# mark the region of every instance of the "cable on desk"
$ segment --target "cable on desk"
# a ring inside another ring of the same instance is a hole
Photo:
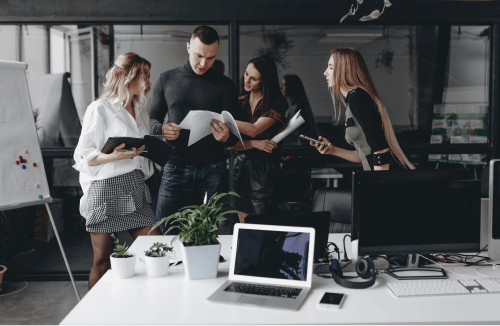
[[[340,251],[337,245],[333,242],[328,242],[327,249],[326,247],[326,252],[327,254],[331,253],[333,253],[328,251],[329,247],[332,246],[334,247],[334,251],[332,252],[336,252],[338,257],[339,262],[340,260]],[[345,251],[345,246],[344,249]]]
[[[344,259],[344,260],[341,261],[348,262],[349,260],[347,254],[345,242],[346,237],[349,237],[351,240],[352,242],[352,238],[349,234],[345,234],[347,235],[344,235],[343,240]]]
[[[434,262],[428,258],[420,254],[417,255],[423,258],[432,262],[432,263],[436,264],[442,268],[443,269],[449,272],[462,276],[469,278],[470,276],[458,273],[447,269],[443,267],[443,266],[436,262]]]

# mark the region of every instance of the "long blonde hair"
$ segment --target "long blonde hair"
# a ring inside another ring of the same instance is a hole
[[[338,113],[340,117],[341,104],[344,100],[340,89],[349,90],[356,88],[360,88],[366,91],[374,101],[381,117],[383,131],[391,153],[405,168],[415,169],[402,151],[396,138],[388,115],[385,107],[375,87],[365,62],[361,54],[356,50],[352,48],[346,48],[342,47],[330,52],[330,58],[333,58],[333,85],[330,89],[335,109],[338,109],[335,101],[335,97],[339,98]]]
[[[143,108],[146,103],[145,91],[147,86],[147,76],[146,67],[151,68],[151,63],[145,59],[133,52],[128,52],[120,55],[115,61],[113,66],[106,74],[105,90],[100,99],[104,98],[108,99],[117,97],[120,103],[126,106],[129,102],[136,108]],[[142,89],[139,98],[135,97],[131,98],[128,89],[129,84],[136,78],[140,78],[139,83]]]

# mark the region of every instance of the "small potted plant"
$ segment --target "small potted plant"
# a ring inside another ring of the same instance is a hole
[[[110,258],[111,262],[111,268],[115,274],[119,278],[127,278],[132,276],[135,272],[135,267],[136,259],[135,255],[128,253],[129,248],[126,244],[122,245],[119,243],[119,239],[113,234],[112,235],[116,248],[114,249],[115,253],[111,254]]]
[[[224,215],[230,213],[239,213],[235,210],[230,210],[223,213],[219,213],[223,206],[223,203],[217,204],[218,200],[227,194],[238,196],[234,191],[229,193],[214,194],[206,204],[206,202],[200,206],[196,205],[184,207],[181,211],[164,218],[155,224],[152,229],[156,228],[164,222],[166,227],[171,219],[175,221],[179,224],[171,227],[165,232],[167,233],[173,228],[179,228],[179,234],[172,241],[172,242],[179,238],[181,243],[181,251],[186,274],[190,280],[209,279],[217,277],[220,252],[220,244],[217,240],[217,222],[225,220]]]
[[[145,253],[145,261],[147,273],[148,277],[162,277],[168,274],[169,270],[170,258],[170,253],[173,248],[169,247],[162,243],[158,242],[153,244]]]

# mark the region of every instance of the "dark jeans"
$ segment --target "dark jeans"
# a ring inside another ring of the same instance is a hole
[[[206,192],[208,201],[214,193],[221,193],[224,189],[222,184],[226,171],[226,163],[225,160],[219,162],[193,167],[184,167],[167,164],[165,165],[158,196],[156,211],[156,220],[158,221],[177,212],[182,208],[189,205],[202,205]],[[168,230],[171,225],[170,221],[167,227],[163,224],[160,227],[162,233]],[[177,228],[170,231],[168,234],[178,234],[179,230]]]

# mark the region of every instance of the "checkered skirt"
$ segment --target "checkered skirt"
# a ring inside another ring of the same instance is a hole
[[[90,186],[88,196],[86,208],[87,215],[86,224],[86,231],[94,233],[110,233],[142,227],[151,226],[156,222],[154,214],[150,205],[152,201],[150,192],[145,183],[145,177],[141,170],[136,169],[128,173],[107,179],[94,181]]]

